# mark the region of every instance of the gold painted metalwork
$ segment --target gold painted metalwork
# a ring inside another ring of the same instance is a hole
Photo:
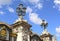
[[[2,29],[0,33],[1,33],[1,36],[6,36],[6,30]]]
[[[17,34],[15,33],[11,33],[10,36],[15,37],[17,37]]]

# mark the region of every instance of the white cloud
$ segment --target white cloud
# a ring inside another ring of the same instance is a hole
[[[13,14],[14,10],[14,9],[10,7],[8,7],[9,12],[12,12]]]
[[[26,0],[28,1],[24,0],[21,0],[21,1],[26,3],[30,3],[34,8],[41,9],[43,6],[41,2],[41,0]]]
[[[54,0],[55,5],[56,4],[60,4],[60,0]]]
[[[28,7],[27,8],[26,12],[29,13],[33,12],[32,11],[32,8]]]
[[[36,24],[41,24],[42,22],[42,21],[38,16],[38,14],[34,13],[30,13],[29,16],[30,21]]]
[[[56,36],[60,37],[60,26],[56,28]]]
[[[52,7],[54,8],[58,8],[56,9],[60,10],[60,0],[54,0],[54,4],[56,4]]]
[[[41,3],[40,3],[35,6],[39,9],[41,9],[43,7]]]
[[[4,12],[2,11],[0,11],[0,14],[4,14]]]
[[[41,2],[39,1],[41,0],[31,0],[33,1],[29,0],[29,2],[36,6],[36,8],[41,9],[43,7]]]
[[[36,24],[40,24],[39,25],[43,22],[42,21],[39,17],[37,13],[33,13],[33,9],[29,7],[27,7],[27,11],[26,11],[29,15],[29,20],[34,23]]]
[[[0,0],[0,5],[6,5],[11,3],[13,1],[11,0]]]
[[[35,10],[30,7],[27,7],[27,11],[25,12],[29,13],[29,20],[34,23],[36,24],[40,24],[39,25],[43,22],[42,21],[39,17],[37,13],[34,13]],[[30,1],[32,0],[27,0],[27,2],[29,2],[32,6],[33,4],[33,8],[41,9],[43,7],[42,4],[41,2],[40,4],[40,0],[34,0]],[[22,1],[23,1],[24,0],[22,0]],[[25,2],[26,2],[26,1],[25,0]]]
[[[33,4],[37,4],[40,0],[26,0],[28,1],[24,0],[20,0],[23,2],[28,2]]]
[[[31,0],[33,1],[30,0],[28,1],[34,4],[40,3],[39,2],[39,0]]]
[[[56,32],[59,33],[60,33],[60,27],[58,27],[57,29],[56,27]]]

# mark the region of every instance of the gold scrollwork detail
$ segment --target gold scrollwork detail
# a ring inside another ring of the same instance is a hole
[[[1,36],[6,36],[6,31],[7,30],[3,29],[1,31]]]

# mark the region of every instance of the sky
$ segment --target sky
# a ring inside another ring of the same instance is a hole
[[[21,2],[24,6],[24,7],[28,8],[26,10],[26,16],[25,14],[24,19],[28,21],[28,23],[32,25],[32,27],[31,28],[34,33],[38,33],[39,36],[42,32],[43,30],[43,28],[39,25],[41,24],[41,20],[45,19],[44,20],[48,23],[48,25],[47,29],[50,34],[51,32],[51,34],[56,36],[57,40],[58,41],[60,41],[60,0],[0,0],[0,22],[4,22],[11,25],[11,24],[15,24],[14,23],[18,18],[17,14],[16,9]]]

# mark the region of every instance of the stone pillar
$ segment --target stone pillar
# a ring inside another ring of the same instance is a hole
[[[30,35],[28,35],[28,41],[30,41]]]
[[[22,31],[23,27],[21,25],[17,30],[18,34],[17,32],[17,41],[23,41],[23,32]]]

